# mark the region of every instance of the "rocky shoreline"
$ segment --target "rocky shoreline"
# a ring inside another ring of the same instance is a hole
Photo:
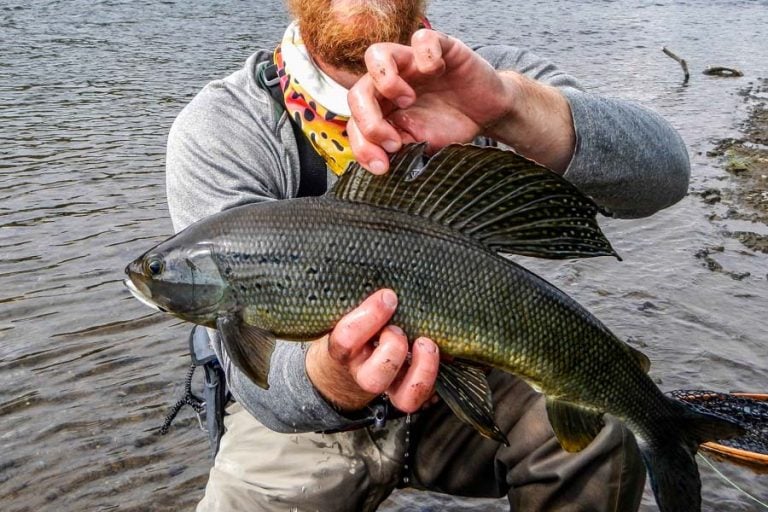
[[[768,226],[768,79],[762,78],[739,92],[748,105],[749,115],[739,128],[743,135],[739,138],[729,138],[718,140],[713,148],[706,155],[715,158],[728,174],[729,178],[723,188],[709,188],[699,193],[703,201],[712,205],[720,203],[724,208],[718,208],[717,212],[710,215],[711,221],[734,220],[747,221]],[[737,240],[744,246],[753,251],[768,254],[768,234],[751,231],[727,231],[726,235]],[[712,271],[724,271],[712,255],[723,251],[723,246],[702,249],[696,254]],[[735,279],[742,279],[750,274],[726,272]]]

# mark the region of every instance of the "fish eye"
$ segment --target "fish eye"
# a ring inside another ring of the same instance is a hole
[[[145,270],[151,275],[155,276],[161,273],[164,267],[163,262],[160,258],[156,257],[152,257],[145,261]]]

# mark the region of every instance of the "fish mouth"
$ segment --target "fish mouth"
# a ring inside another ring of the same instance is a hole
[[[138,287],[131,279],[124,279],[123,282],[126,287],[137,300],[149,307],[159,311],[164,312],[165,310],[156,304],[151,301],[149,297],[149,290],[140,282]],[[140,287],[145,289],[143,291]]]

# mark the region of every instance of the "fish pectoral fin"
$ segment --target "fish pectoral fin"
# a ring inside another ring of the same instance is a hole
[[[225,350],[235,366],[253,382],[264,390],[269,388],[268,379],[271,356],[276,344],[275,336],[270,332],[255,326],[247,326],[240,320],[234,317],[220,317],[217,321],[217,325]]]
[[[568,452],[579,452],[589,445],[602,429],[604,425],[603,413],[585,408],[571,403],[552,399],[548,397],[546,403],[548,417],[557,438],[562,448]]]
[[[482,368],[457,360],[450,362],[441,362],[436,384],[437,393],[446,403],[458,418],[474,428],[483,436],[509,446],[507,438],[495,423],[490,389],[484,372]]]

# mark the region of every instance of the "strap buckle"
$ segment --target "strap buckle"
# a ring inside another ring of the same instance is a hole
[[[275,64],[267,61],[264,61],[258,65],[258,73],[261,80],[263,84],[269,88],[271,88],[279,84],[280,80],[277,67]]]
[[[394,419],[406,415],[391,405],[388,399],[384,394],[375,399],[362,410],[347,416],[350,420],[348,424],[339,428],[320,431],[317,433],[331,434],[359,429],[369,427],[376,429],[380,429],[384,428],[388,420]]]

